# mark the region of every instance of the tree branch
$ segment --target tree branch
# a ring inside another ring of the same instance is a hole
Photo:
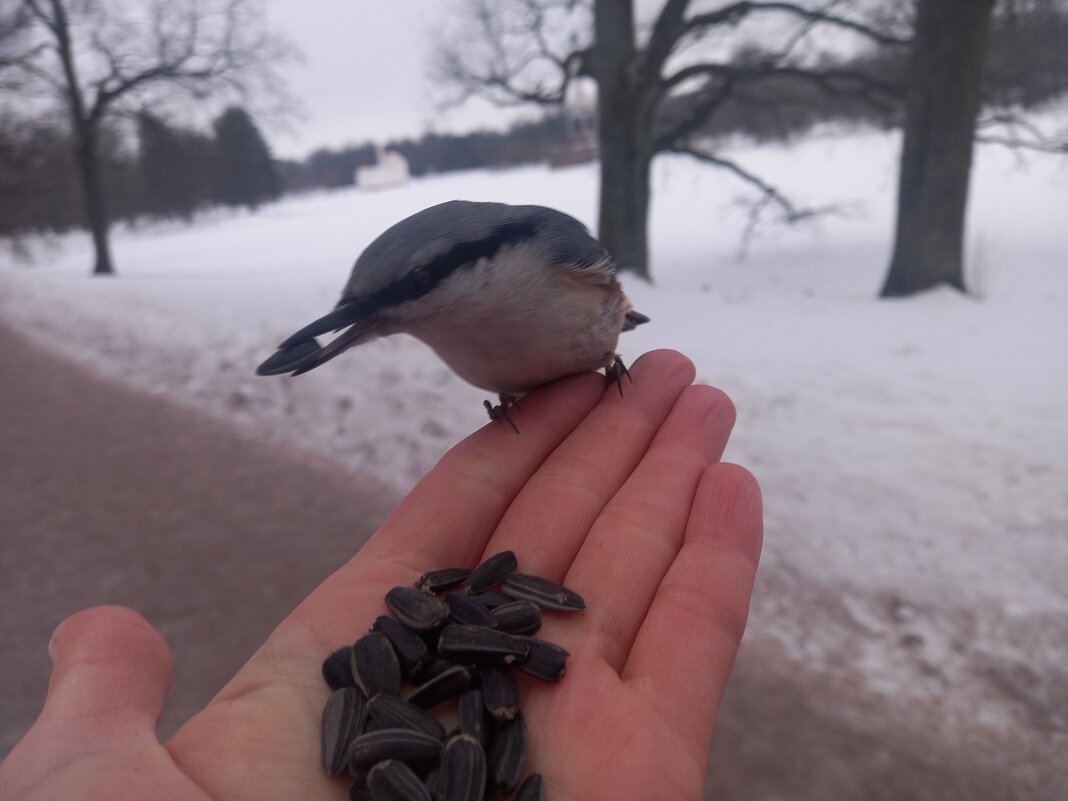
[[[732,96],[735,84],[732,78],[728,76],[723,79],[715,89],[707,88],[690,108],[686,117],[668,130],[657,135],[654,141],[654,152],[663,152],[678,144],[683,143],[700,130],[717,110]]]
[[[1048,134],[1029,121],[1014,112],[1002,111],[982,117],[977,121],[975,141],[980,143],[1000,145],[1011,149],[1052,154],[1068,154],[1068,129]],[[983,133],[984,129],[996,129],[996,133]]]
[[[747,225],[743,232],[739,257],[743,257],[766,211],[770,208],[778,209],[780,222],[790,225],[813,219],[819,216],[837,211],[836,207],[798,207],[779,189],[732,160],[724,158],[712,152],[689,145],[668,148],[665,152],[688,155],[700,161],[726,170],[745,183],[757,190],[759,194],[755,200],[744,202],[748,215]]]
[[[592,45],[583,46],[573,40],[566,50],[553,42],[554,25],[581,6],[576,0],[523,0],[518,5],[492,2],[488,0],[471,0],[461,16],[465,31],[464,42],[453,41],[447,35],[435,54],[439,83],[458,89],[458,95],[438,105],[451,108],[477,95],[494,105],[508,107],[526,104],[558,105],[564,102],[570,84],[576,77],[591,75]],[[470,47],[470,28],[478,29],[475,38],[480,46]],[[509,17],[509,13],[520,13],[519,19]]]
[[[811,22],[826,23],[861,35],[880,44],[889,45],[907,45],[910,41],[879,30],[863,23],[835,14],[810,8],[791,2],[764,2],[757,0],[750,0],[734,3],[711,12],[696,15],[686,22],[685,33],[699,34],[711,27],[727,24],[735,25],[754,12],[779,12],[789,14]]]
[[[660,12],[655,22],[641,60],[640,71],[648,79],[658,78],[664,64],[685,32],[687,25],[685,14],[690,4],[690,0],[667,0]]]

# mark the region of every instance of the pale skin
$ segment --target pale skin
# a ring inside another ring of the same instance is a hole
[[[744,629],[762,538],[761,498],[757,483],[745,469],[719,461],[734,421],[734,406],[718,389],[693,385],[694,367],[678,353],[660,350],[635,361],[622,398],[591,373],[559,381],[526,396],[514,416],[523,433],[491,423],[453,448],[401,503],[357,555],[320,585],[278,628],[210,704],[163,744],[154,733],[171,677],[171,653],[161,636],[134,610],[103,606],[77,613],[59,625],[49,645],[54,667],[47,698],[38,720],[0,767],[0,799],[194,800],[345,799],[346,783],[326,776],[319,765],[319,715],[328,692],[319,667],[330,651],[359,637],[384,610],[383,595],[393,586],[410,584],[427,569],[472,564],[503,549],[515,550],[522,570],[564,582],[586,597],[584,613],[548,615],[540,635],[572,651],[564,681],[551,685],[524,678],[521,684],[530,740],[529,768],[544,774],[546,799],[701,799],[713,721]]]

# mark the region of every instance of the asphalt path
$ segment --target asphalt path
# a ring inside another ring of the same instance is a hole
[[[0,324],[0,644],[0,755],[5,755],[38,715],[51,670],[46,647],[56,625],[74,611],[100,604],[123,604],[137,609],[164,634],[174,653],[175,677],[159,732],[166,737],[210,699],[293,606],[356,551],[389,509],[377,483],[245,438],[224,425],[159,398],[139,393],[88,373]]]

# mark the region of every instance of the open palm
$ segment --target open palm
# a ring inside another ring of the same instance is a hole
[[[543,773],[548,799],[699,799],[712,723],[744,627],[761,543],[760,494],[755,482],[743,469],[719,462],[734,420],[733,406],[721,392],[692,384],[693,366],[678,354],[661,350],[639,359],[622,398],[596,375],[575,376],[524,397],[516,416],[522,435],[492,423],[453,448],[403,501],[364,548],[301,604],[212,702],[163,745],[154,732],[170,678],[170,654],[161,637],[137,613],[114,607],[85,610],[60,625],[51,644],[55,670],[41,718],[0,767],[0,797],[27,799],[225,799],[235,801],[345,798],[345,785],[319,768],[319,716],[328,691],[318,668],[328,652],[361,636],[384,609],[383,596],[392,586],[409,585],[423,572],[440,567],[473,565],[486,555],[510,548],[517,553],[521,570],[566,583],[584,595],[588,609],[578,615],[548,615],[540,636],[565,646],[572,653],[564,681],[551,685],[520,679],[529,734],[529,769]]]

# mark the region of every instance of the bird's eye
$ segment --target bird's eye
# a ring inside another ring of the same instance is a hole
[[[427,272],[421,268],[417,268],[409,274],[407,281],[410,290],[413,295],[419,296],[428,292],[431,287],[431,279]]]

